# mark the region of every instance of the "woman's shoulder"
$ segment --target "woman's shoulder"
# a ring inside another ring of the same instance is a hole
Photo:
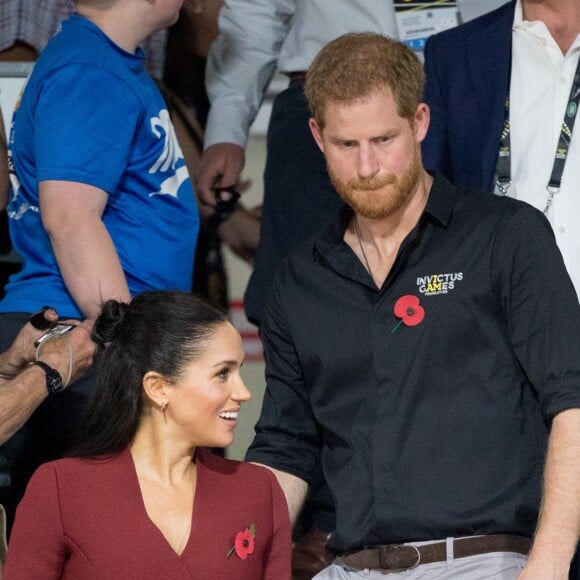
[[[208,451],[198,451],[196,459],[198,466],[198,497],[203,497],[207,508],[213,510],[234,510],[236,517],[253,522],[263,529],[269,529],[288,518],[287,504],[281,488],[274,474],[265,467],[246,462],[227,459],[215,455]]]
[[[70,457],[59,459],[42,464],[36,471],[33,477],[36,479],[45,479],[51,477],[56,477],[60,483],[68,481],[73,485],[77,484],[86,477],[94,477],[97,473],[108,470],[107,468],[119,462],[122,454],[113,456],[100,458],[86,458]]]
[[[277,481],[273,473],[265,467],[248,462],[224,458],[206,449],[197,449],[196,459],[209,471],[218,477],[222,475],[230,478],[235,477],[241,480],[247,480],[256,484],[269,485]]]

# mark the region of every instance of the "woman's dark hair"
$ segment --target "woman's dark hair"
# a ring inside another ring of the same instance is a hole
[[[111,456],[128,447],[136,432],[143,411],[144,399],[142,381],[145,374],[150,371],[158,372],[170,381],[176,381],[183,371],[184,367],[203,353],[208,342],[218,326],[229,321],[226,314],[191,294],[177,291],[152,291],[139,294],[128,304],[110,300],[103,305],[101,314],[94,324],[93,340],[105,348],[97,363],[97,379],[86,414],[78,444],[72,453],[76,456],[85,457]]]

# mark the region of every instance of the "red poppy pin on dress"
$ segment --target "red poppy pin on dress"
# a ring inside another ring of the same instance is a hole
[[[229,557],[235,551],[236,554],[240,559],[245,560],[249,555],[253,553],[255,544],[254,542],[256,534],[256,528],[255,524],[250,524],[250,526],[243,531],[239,532],[236,534],[234,546],[229,549],[225,556]]]
[[[401,324],[408,326],[415,326],[421,323],[425,316],[425,309],[420,305],[420,301],[418,297],[414,295],[404,295],[397,300],[394,306],[394,313],[396,317],[401,319],[391,331],[391,335],[398,329]]]

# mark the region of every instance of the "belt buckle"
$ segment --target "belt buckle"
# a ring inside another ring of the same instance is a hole
[[[421,562],[421,555],[419,550],[416,546],[400,544],[401,545],[388,545],[379,547],[379,562],[382,569],[393,571],[402,571],[411,570],[419,566]],[[408,562],[412,557],[415,561]]]

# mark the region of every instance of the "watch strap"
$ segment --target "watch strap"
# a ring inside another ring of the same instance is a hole
[[[55,369],[51,367],[43,361],[37,360],[31,364],[38,366],[44,370],[46,377],[46,386],[49,396],[59,392],[64,389],[64,384],[61,376],[59,372]]]

